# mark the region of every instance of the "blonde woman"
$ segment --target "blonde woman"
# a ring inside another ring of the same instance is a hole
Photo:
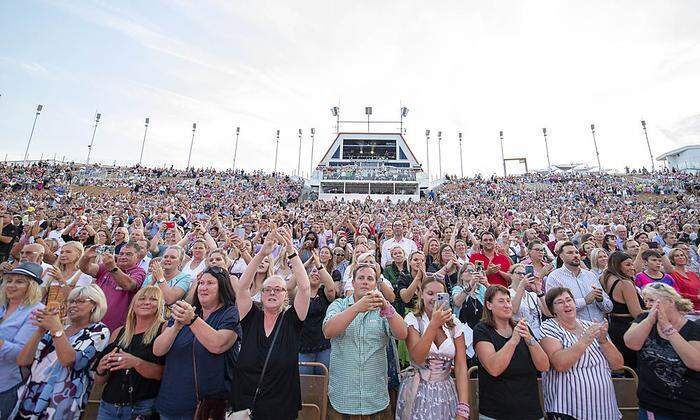
[[[605,269],[607,268],[609,255],[605,249],[601,248],[596,248],[591,251],[590,256],[591,269],[590,271],[594,273],[596,277],[600,277]]]
[[[15,360],[20,351],[34,333],[37,328],[31,321],[31,314],[36,310],[45,308],[41,302],[42,293],[39,285],[41,281],[40,276],[42,272],[41,266],[30,262],[26,262],[21,264],[13,270],[6,272],[0,285],[0,334],[0,373],[0,418],[7,418],[14,407],[17,400],[17,390],[22,382],[22,377]]]
[[[67,307],[66,300],[71,291],[77,286],[86,286],[93,283],[93,277],[82,272],[78,267],[78,262],[84,251],[83,245],[79,242],[75,241],[65,243],[61,248],[60,253],[55,265],[48,268],[44,277],[43,287],[46,298],[45,303],[49,307],[58,309],[61,319],[66,316]]]
[[[685,315],[693,310],[693,302],[684,298],[672,287],[663,283],[656,282],[646,285],[642,292],[645,303],[651,310],[640,315],[625,333],[624,340],[627,347],[638,352],[638,366],[639,382],[637,393],[639,400],[639,419],[683,419],[696,418],[700,408],[697,393],[700,388],[700,326],[696,323],[688,320]]]
[[[443,306],[435,305],[439,294],[447,294],[445,284],[435,279],[428,279],[421,287],[415,311],[404,318],[408,328],[407,345],[413,370],[402,382],[398,395],[396,418],[404,420],[466,420],[470,412],[467,402],[468,390],[466,354],[466,346],[463,330],[459,321],[452,313],[448,298]],[[452,379],[450,375],[453,364],[456,380]]]
[[[163,292],[157,286],[147,286],[137,292],[130,305],[124,326],[115,330],[96,369],[96,384],[106,383],[102,396],[97,420],[121,419],[125,413],[131,418],[155,414],[155,399],[158,393],[163,370],[164,358],[153,355],[153,344],[157,336],[161,333],[164,322],[163,314],[164,302]]]
[[[15,418],[45,418],[78,420],[91,392],[94,379],[93,367],[99,354],[109,342],[110,332],[107,326],[101,322],[107,310],[106,298],[99,286],[93,285],[77,287],[68,295],[68,321],[65,326],[58,315],[58,311],[49,309],[37,310],[33,311],[32,322],[37,328],[17,357],[17,363],[21,366],[30,366],[30,373],[26,382],[18,390],[18,403],[10,417]]]

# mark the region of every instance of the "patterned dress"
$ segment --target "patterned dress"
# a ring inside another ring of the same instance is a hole
[[[396,420],[451,420],[455,418],[458,400],[455,384],[450,375],[456,352],[454,340],[463,334],[461,324],[457,318],[453,316],[453,321],[456,325],[453,331],[443,325],[443,330],[447,338],[438,346],[433,342],[423,365],[418,365],[411,361],[411,369],[406,372],[399,391],[396,412]],[[405,322],[409,327],[413,327],[422,336],[430,321],[426,315],[422,314],[420,319],[411,312],[405,317]]]
[[[72,368],[66,368],[61,365],[50,334],[45,334],[38,345],[35,357],[28,380],[18,391],[18,404],[9,418],[22,419],[79,419],[82,410],[86,405],[94,380],[94,373],[93,366],[97,359],[98,354],[108,345],[110,333],[108,328],[103,323],[96,323],[88,326],[68,338],[76,352],[76,359]]]

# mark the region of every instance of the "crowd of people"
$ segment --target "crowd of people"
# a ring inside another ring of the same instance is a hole
[[[93,386],[103,386],[98,418],[218,419],[222,418],[295,419],[301,406],[300,375],[328,374],[329,419],[470,419],[468,370],[477,366],[479,419],[620,419],[613,381],[626,365],[638,373],[639,419],[700,419],[700,326],[695,320],[700,310],[700,205],[690,186],[698,184],[699,176],[669,172],[648,174],[531,174],[502,178],[449,179],[418,202],[304,200],[303,183],[282,175],[235,171],[81,167],[70,164],[36,164],[29,166],[0,165],[0,418],[81,418]]]

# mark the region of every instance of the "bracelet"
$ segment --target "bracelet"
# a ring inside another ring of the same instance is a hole
[[[469,418],[469,415],[470,409],[468,404],[464,402],[460,402],[457,404],[456,411],[456,415],[459,416],[466,418]]]
[[[295,252],[295,253],[287,255],[287,259],[291,259],[299,255]]]
[[[393,318],[393,316],[397,313],[393,306],[391,305],[387,305],[387,307],[382,308],[380,311],[380,316],[388,319]]]
[[[662,333],[667,336],[669,336],[677,332],[677,330],[671,325],[667,327],[663,329],[662,328]]]
[[[546,293],[544,292],[540,293],[537,293],[537,297],[540,298],[546,295]]]
[[[317,270],[320,271],[324,269],[325,267],[326,266],[321,265],[317,267]]]
[[[190,326],[199,318],[199,315],[195,314],[195,315],[191,321],[187,324],[185,325]]]

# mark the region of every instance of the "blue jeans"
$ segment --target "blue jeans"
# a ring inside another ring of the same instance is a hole
[[[15,406],[17,402],[17,390],[21,384],[17,384],[11,388],[1,393],[0,394],[0,419],[5,419],[9,417]]]
[[[646,410],[640,407],[639,411],[639,415],[638,419],[641,420],[650,420],[648,419],[652,418],[655,420],[681,420],[681,418],[679,417],[668,416],[662,415],[653,414],[653,418],[649,416],[649,411]]]
[[[161,413],[159,413],[160,419],[161,420],[192,420],[194,416],[194,412],[187,415],[169,415]]]
[[[330,355],[331,349],[327,349],[316,353],[299,353],[299,362],[318,362],[324,364],[328,369],[330,361]],[[309,375],[324,375],[322,368],[314,366],[299,366],[300,374]]]
[[[155,399],[150,399],[146,400],[140,401],[134,403],[133,406],[129,405],[116,405],[102,401],[100,403],[97,420],[129,420],[138,415],[145,415],[155,413]]]

